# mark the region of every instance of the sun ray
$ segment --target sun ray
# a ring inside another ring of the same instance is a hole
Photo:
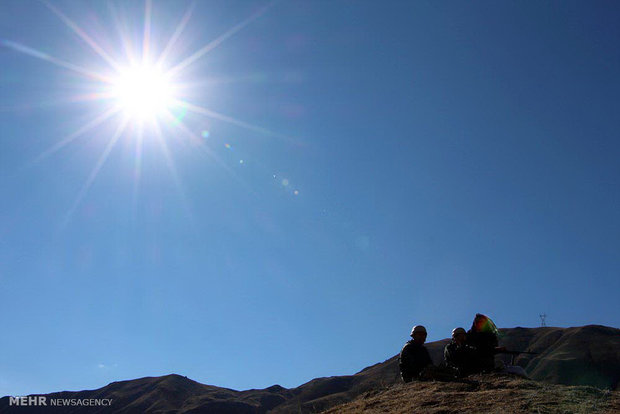
[[[141,179],[142,169],[143,134],[144,134],[143,124],[141,122],[137,127],[138,129],[136,137],[136,154],[134,164],[134,174],[132,198],[132,218],[135,220],[137,213],[140,183]]]
[[[261,133],[269,136],[299,143],[297,140],[289,136],[277,133],[265,128],[258,126],[233,118],[233,117],[216,112],[207,108],[202,107],[183,100],[177,100],[174,102],[180,105],[184,105],[189,110],[196,113],[204,115],[208,117],[242,127],[246,129]]]
[[[37,164],[43,160],[69,144],[80,136],[108,119],[120,111],[120,109],[113,107],[106,111],[102,114],[63,139],[46,150],[28,164],[30,166]]]
[[[264,76],[252,74],[241,76],[207,76],[199,79],[191,80],[183,80],[175,83],[175,84],[179,90],[194,90],[199,87],[203,87],[213,85],[220,85],[240,83],[262,83],[266,81]]]
[[[63,21],[67,27],[68,27],[73,31],[84,41],[101,57],[113,68],[118,71],[119,67],[116,61],[107,54],[102,48],[75,23],[67,16],[59,10],[59,9],[52,5],[46,0],[42,0],[43,4],[47,7]]]
[[[103,151],[92,168],[65,216],[64,225],[68,224],[88,194],[121,137],[126,137],[130,120],[134,126],[131,131],[135,140],[135,157],[133,165],[133,183],[131,206],[133,218],[137,215],[143,171],[143,156],[147,125],[158,144],[189,220],[194,222],[195,218],[171,150],[169,137],[163,135],[163,122],[170,120],[170,130],[165,126],[165,134],[179,132],[190,138],[199,150],[222,168],[251,193],[257,194],[239,175],[239,170],[224,162],[210,146],[182,122],[187,111],[265,135],[299,143],[296,139],[178,98],[179,88],[196,89],[187,79],[171,79],[232,37],[242,31],[262,16],[280,0],[270,1],[252,14],[187,56],[172,63],[166,63],[187,27],[198,2],[193,1],[185,10],[164,48],[153,42],[157,33],[153,20],[153,0],[145,0],[142,27],[138,27],[136,32],[129,32],[128,23],[113,4],[109,4],[109,9],[124,48],[127,62],[115,60],[99,42],[49,0],[40,1],[95,53],[113,69],[104,68],[105,72],[98,73],[12,41],[0,39],[0,47],[6,47],[23,54],[43,60],[98,81],[99,89],[69,98],[69,102],[117,100],[115,103],[104,102],[110,106],[102,108],[102,112],[37,156],[29,165],[34,165],[49,157],[103,123],[111,122],[113,117],[120,119],[104,146]],[[172,111],[178,105],[181,109],[181,114],[174,115]],[[123,110],[128,113],[118,116]]]
[[[193,141],[199,143],[198,147],[204,154],[217,163],[219,167],[223,168],[234,179],[243,186],[250,192],[254,194],[257,194],[255,190],[246,182],[228,165],[223,162],[217,155],[217,154],[210,150],[197,135],[190,130],[183,122],[174,122],[174,125],[178,128]],[[175,117],[168,111],[167,116],[171,121],[177,121]]]
[[[182,204],[190,221],[195,225],[195,219],[184,188],[181,181],[167,144],[157,120],[154,125],[155,134],[165,159],[168,168],[171,174],[178,192],[181,198]],[[192,228],[196,228],[194,225]]]
[[[74,95],[62,101],[57,101],[60,103],[71,103],[84,102],[95,101],[108,100],[113,98],[113,94],[107,91],[103,92],[95,92],[82,94],[78,95]]]
[[[127,36],[127,31],[125,19],[121,19],[117,9],[112,2],[107,2],[108,8],[114,22],[115,27],[121,39],[121,43],[127,59],[132,60],[135,55],[132,47],[132,43],[128,35]]]
[[[125,129],[128,123],[128,119],[124,119],[119,125],[111,138],[105,148],[91,172],[87,180],[82,187],[71,208],[67,213],[63,222],[63,227],[68,224],[72,216],[91,186],[108,157],[111,151]]]
[[[175,31],[171,37],[163,51],[160,55],[157,61],[156,65],[158,66],[162,65],[170,51],[184,30],[188,23],[193,13],[196,3],[194,0],[188,7]]]
[[[201,138],[196,134],[191,131],[183,122],[178,120],[173,114],[168,111],[165,114],[170,121],[177,127],[193,142],[197,144],[201,151],[205,153],[207,156],[213,160],[219,165],[230,173],[234,175],[234,171],[229,167],[212,151],[206,146]]]
[[[144,25],[143,32],[142,55],[142,61],[146,63],[149,59],[150,48],[151,28],[152,6],[152,0],[145,0],[145,8]]]
[[[87,93],[89,94],[76,95],[61,99],[57,99],[48,101],[41,101],[34,104],[20,104],[8,106],[0,106],[0,112],[16,111],[27,110],[37,108],[45,108],[68,104],[96,101],[110,99],[112,96],[108,93]]]
[[[169,70],[168,73],[171,77],[200,58],[240,31],[261,16],[272,7],[278,0],[274,0],[269,3],[241,22],[235,25],[218,37],[204,46]]]
[[[110,82],[109,78],[96,72],[90,71],[79,66],[54,57],[48,54],[35,49],[10,40],[2,39],[0,41],[0,45],[9,48],[26,55],[40,59],[72,71],[103,82]]]

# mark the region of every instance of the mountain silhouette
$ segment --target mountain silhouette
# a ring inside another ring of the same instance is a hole
[[[353,375],[317,378],[295,388],[289,389],[276,385],[267,388],[238,391],[200,383],[176,374],[114,382],[95,390],[45,394],[46,398],[97,399],[112,399],[111,406],[87,407],[57,407],[11,406],[8,396],[0,399],[0,413],[122,413],[146,412],[151,413],[308,413],[340,408],[344,411],[354,412],[362,406],[346,406],[360,401],[378,399],[377,395],[401,394],[390,397],[407,399],[407,395],[429,387],[441,387],[458,393],[458,386],[467,388],[467,384],[449,383],[430,385],[426,383],[402,384],[398,370],[398,355],[385,361],[368,367]],[[485,376],[470,381],[470,392],[481,392],[487,387],[505,390],[516,384],[531,389],[548,387],[553,384],[587,387],[587,391],[558,386],[557,390],[566,389],[566,393],[584,393],[593,397],[587,402],[604,407],[602,394],[607,393],[617,401],[620,372],[620,329],[596,325],[562,328],[553,327],[500,329],[500,344],[512,350],[528,350],[538,354],[517,356],[515,363],[523,367],[533,381],[514,378],[508,380]],[[436,365],[443,361],[443,349],[449,339],[426,344]],[[496,357],[509,363],[509,356]],[[471,388],[471,383],[478,383],[478,388]]]

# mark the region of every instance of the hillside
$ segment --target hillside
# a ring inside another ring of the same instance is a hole
[[[620,392],[605,390],[587,386],[571,386],[548,384],[507,375],[497,374],[473,376],[462,382],[417,382],[406,384],[396,384],[386,389],[366,393],[351,402],[336,406],[324,412],[324,414],[373,413],[403,413],[421,412],[430,414],[469,413],[579,413],[587,414],[594,413],[620,413]]]
[[[366,368],[354,375],[317,378],[295,388],[288,389],[275,385],[266,389],[239,391],[199,383],[177,374],[115,382],[95,390],[47,394],[47,398],[112,398],[112,407],[76,407],[72,409],[52,407],[9,407],[9,397],[0,398],[0,414],[11,412],[27,413],[34,412],[70,412],[74,413],[123,412],[185,413],[189,412],[220,413],[258,413],[319,412],[352,401],[361,396],[362,400],[377,399],[377,406],[383,406],[382,398],[412,398],[411,393],[432,393],[433,387],[443,387],[447,401],[467,397],[473,401],[489,390],[498,388],[501,401],[518,401],[529,396],[530,390],[539,390],[533,395],[550,399],[548,404],[564,404],[558,398],[598,404],[609,396],[617,396],[617,392],[607,393],[592,387],[617,390],[620,377],[620,329],[593,325],[573,328],[520,328],[502,329],[500,343],[511,349],[530,350],[540,354],[519,356],[516,361],[534,379],[545,383],[515,379],[486,382],[478,379],[478,388],[466,383],[422,383],[413,388],[400,382],[396,356],[385,361]],[[442,352],[447,339],[426,344],[436,364],[442,361]],[[554,387],[549,384],[561,384],[591,387],[579,388]]]

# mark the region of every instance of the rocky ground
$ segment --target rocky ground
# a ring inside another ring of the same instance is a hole
[[[603,390],[588,386],[569,386],[544,383],[510,375],[498,374],[473,376],[461,382],[417,382],[406,384],[396,384],[381,390],[367,392],[350,402],[336,406],[323,412],[326,414],[345,413],[426,413],[432,414],[468,413],[620,413],[620,391]]]

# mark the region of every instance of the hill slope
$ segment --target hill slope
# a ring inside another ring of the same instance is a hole
[[[555,413],[620,413],[620,392],[605,390],[587,386],[568,386],[543,383],[503,374],[474,375],[464,382],[415,382],[407,384],[396,384],[383,391],[368,392],[351,402],[336,406],[324,412],[325,414],[368,413],[409,413],[416,412],[449,414],[450,413]]]
[[[516,364],[522,366],[532,379],[558,384],[575,385],[587,385],[602,388],[617,389],[620,376],[620,329],[594,325],[584,327],[564,328],[547,327],[543,328],[519,328],[501,329],[500,344],[514,350],[527,350],[540,353],[536,355],[521,355],[515,360]],[[295,395],[284,403],[276,407],[273,411],[279,413],[297,411],[317,412],[353,399],[364,392],[380,389],[395,384],[401,384],[398,367],[398,355],[385,361],[366,368],[355,375],[323,378],[315,379],[294,389]],[[426,344],[435,365],[443,362],[443,349],[449,341],[447,339]],[[497,356],[506,362],[510,362],[510,357]]]
[[[80,407],[56,409],[52,407],[10,407],[8,397],[0,398],[0,414],[11,412],[27,413],[32,412],[52,413],[57,412],[89,413],[102,412],[142,412],[165,413],[171,412],[258,413],[318,412],[353,400],[361,395],[394,386],[389,392],[412,392],[400,382],[396,355],[384,362],[366,368],[354,375],[314,379],[296,388],[288,389],[276,385],[262,390],[238,391],[199,383],[178,375],[170,375],[115,382],[96,390],[47,394],[47,398],[73,398],[77,399],[110,398],[114,401],[111,407]],[[559,384],[596,386],[600,388],[617,389],[620,376],[620,329],[592,325],[573,328],[522,328],[502,329],[501,344],[509,348],[539,352],[538,355],[522,355],[515,362],[524,368],[533,379]],[[426,344],[436,365],[443,360],[443,348],[448,340]],[[510,391],[509,382],[504,388],[508,395],[527,397],[514,390]],[[453,400],[463,393],[455,387]],[[443,384],[449,391],[458,384]]]

